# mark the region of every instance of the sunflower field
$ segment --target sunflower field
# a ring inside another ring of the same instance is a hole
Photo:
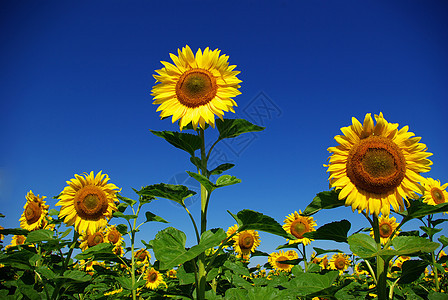
[[[440,234],[446,221],[445,214],[448,210],[448,184],[420,175],[429,171],[432,164],[426,145],[405,126],[387,122],[382,113],[373,116],[367,112],[362,123],[353,117],[350,126],[340,128],[343,134],[335,136],[336,145],[328,148],[330,155],[326,166],[331,190],[318,192],[308,205],[298,209],[293,207],[284,220],[276,220],[265,214],[248,208],[237,212],[228,211],[236,223],[228,228],[209,228],[207,211],[215,190],[241,183],[240,179],[228,174],[234,165],[226,162],[210,170],[208,161],[216,145],[224,140],[265,129],[244,119],[224,118],[224,112],[234,112],[237,104],[233,98],[240,94],[239,72],[219,50],[200,49],[195,53],[187,46],[170,55],[172,63],[162,61],[163,67],[156,72],[152,96],[162,119],[171,117],[172,123],[179,122],[179,131],[151,131],[153,135],[189,154],[191,165],[188,175],[199,183],[201,204],[200,219],[194,218],[184,201],[197,193],[186,186],[160,183],[145,186],[135,192],[134,199],[124,197],[108,175],[103,172],[78,174],[67,180],[65,188],[52,201],[30,190],[26,196],[19,228],[0,228],[0,299],[11,299],[279,299],[448,299],[448,256],[443,249],[448,246],[448,238]],[[182,207],[189,218],[195,234],[195,245],[186,248],[187,235],[182,231],[169,226],[143,242],[144,248],[136,248],[141,225],[151,222],[169,223],[149,210],[154,199],[167,199]],[[365,227],[350,235],[351,223],[344,218],[317,227],[318,211],[335,209],[341,206],[365,216]],[[285,244],[277,245],[276,252],[268,253],[257,250],[260,245],[260,231],[285,238]],[[315,240],[345,243],[351,252],[313,247]],[[411,220],[419,220],[422,226],[408,231],[401,230]],[[265,263],[254,266],[251,262],[252,257],[263,258]],[[209,131],[217,132],[217,140],[207,140]],[[5,234],[13,238],[8,246],[3,243]]]

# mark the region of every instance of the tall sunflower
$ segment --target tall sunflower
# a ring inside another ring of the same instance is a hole
[[[75,229],[80,233],[84,232],[90,235],[95,233],[98,229],[106,227],[108,221],[112,216],[112,212],[117,210],[115,203],[117,201],[116,194],[119,190],[117,186],[108,182],[110,179],[107,174],[102,174],[101,170],[95,177],[93,171],[89,174],[86,173],[81,176],[76,173],[74,178],[67,182],[67,185],[58,197],[59,201],[55,206],[61,206],[59,217],[64,218],[64,222],[69,226],[74,225]]]
[[[291,271],[293,265],[291,264],[282,263],[282,261],[298,259],[298,255],[295,251],[291,250],[284,252],[283,250],[279,250],[279,252],[274,252],[269,255],[268,261],[272,267],[273,268],[277,271],[283,271],[287,272]]]
[[[393,231],[397,228],[399,224],[396,221],[395,217],[381,216],[378,221],[379,225],[380,242],[384,245],[389,239],[392,235]],[[370,236],[374,237],[374,233],[373,229],[371,229],[370,234]],[[397,231],[392,238],[393,238],[398,235],[399,231],[398,229]]]
[[[330,186],[340,191],[339,200],[345,200],[345,206],[351,206],[353,211],[357,209],[359,213],[365,210],[367,214],[377,215],[381,213],[387,216],[390,212],[390,205],[397,211],[404,209],[403,198],[413,197],[415,191],[419,191],[418,182],[425,180],[419,173],[428,172],[432,163],[427,157],[433,154],[426,152],[426,145],[419,143],[421,138],[415,137],[413,133],[408,131],[408,125],[398,130],[398,123],[388,123],[384,118],[382,113],[375,115],[376,126],[369,112],[365,117],[363,125],[353,116],[351,126],[341,128],[343,135],[338,135],[334,138],[340,145],[328,148],[329,153],[333,153],[329,159],[329,164],[324,166],[328,167]]]
[[[31,231],[41,229],[43,229],[47,224],[46,215],[47,217],[49,205],[45,205],[46,202],[43,200],[47,197],[43,196],[41,198],[38,194],[37,196],[30,190],[26,196],[26,203],[24,206],[24,211],[19,219],[21,228]]]
[[[234,244],[233,246],[236,252],[244,259],[249,259],[250,255],[250,253],[255,251],[256,248],[260,245],[260,241],[258,232],[253,230],[246,230],[238,233],[234,236]]]
[[[287,216],[283,223],[285,223],[283,226],[284,230],[289,233],[290,233],[297,238],[294,240],[288,240],[290,244],[299,242],[304,244],[305,246],[309,244],[312,240],[309,239],[303,236],[303,234],[308,232],[315,231],[316,222],[314,221],[313,217],[300,216],[301,212],[299,209],[299,213],[295,212]]]
[[[161,111],[161,118],[172,116],[172,123],[180,119],[180,129],[192,122],[193,126],[196,130],[198,123],[203,130],[206,122],[214,128],[215,120],[215,115],[222,119],[224,113],[229,111],[234,112],[233,107],[238,104],[231,98],[241,94],[238,90],[240,81],[236,76],[240,71],[234,71],[235,65],[229,66],[227,55],[220,55],[220,50],[216,49],[212,51],[207,47],[203,52],[199,48],[195,56],[188,45],[181,49],[183,50],[178,49],[178,56],[169,54],[175,65],[162,61],[164,68],[155,71],[159,75],[153,75],[157,84],[153,87],[151,95],[155,98],[153,104],[160,105],[156,111]]]
[[[442,185],[441,184],[439,180],[435,180],[432,178],[427,178],[422,182],[423,192],[423,201],[428,204],[431,205],[436,205],[448,202],[448,193],[446,190],[447,186],[448,188],[448,183],[446,183]]]
[[[350,265],[351,261],[348,256],[343,253],[337,253],[333,255],[329,262],[330,269],[339,270],[339,273],[342,274]]]

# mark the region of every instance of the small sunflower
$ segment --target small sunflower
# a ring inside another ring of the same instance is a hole
[[[297,259],[298,255],[295,251],[291,250],[285,252],[282,250],[278,251],[280,252],[274,252],[269,255],[268,261],[272,267],[276,271],[283,271],[287,272],[291,271],[293,265],[291,264],[282,263],[282,261]]]
[[[284,230],[289,233],[298,238],[294,240],[288,240],[290,245],[291,244],[300,242],[304,244],[305,246],[309,244],[312,240],[302,236],[305,233],[315,231],[316,222],[313,219],[313,217],[300,216],[301,212],[300,209],[298,214],[296,210],[295,212],[287,216],[283,223],[285,223],[283,226]]]
[[[89,234],[83,233],[80,237],[81,242],[80,245],[81,250],[84,251],[91,247],[95,246],[102,243],[107,243],[108,241],[105,234],[103,230],[100,230],[92,234]]]
[[[117,186],[108,182],[110,179],[107,174],[101,174],[101,170],[95,177],[93,171],[89,174],[86,173],[82,176],[75,174],[75,178],[67,181],[67,185],[58,197],[59,201],[55,206],[61,206],[59,217],[64,218],[64,222],[69,226],[74,225],[76,230],[80,233],[84,232],[88,234],[93,234],[101,228],[106,227],[108,221],[112,216],[112,212],[117,210],[115,203],[117,201],[116,194],[119,190]]]
[[[399,223],[397,223],[395,217],[381,216],[378,220],[380,239],[381,244],[386,244],[388,240],[393,238],[397,236],[400,230],[396,231],[393,237],[391,237],[392,234],[397,227],[398,227]],[[374,238],[374,234],[373,227],[370,232],[370,236]]]
[[[21,216],[20,220],[20,227],[27,230],[31,231],[35,230],[42,229],[46,226],[47,222],[46,218],[48,211],[49,205],[45,205],[46,202],[43,200],[47,197],[44,196],[40,197],[40,195],[35,196],[32,191],[29,191],[26,196],[26,203],[24,206],[24,211]]]
[[[402,268],[402,264],[406,261],[411,259],[410,258],[409,256],[400,256],[396,258],[392,266],[393,267],[397,267],[401,269]]]
[[[253,230],[246,230],[238,233],[234,236],[234,244],[233,246],[235,251],[244,259],[248,259],[250,255],[250,253],[255,251],[256,248],[260,245],[260,241],[258,232]]]
[[[324,255],[321,260],[320,263],[320,267],[324,270],[329,269],[329,264],[328,255]]]
[[[146,287],[151,289],[153,290],[157,288],[160,284],[162,284],[166,285],[163,279],[162,274],[153,268],[149,269],[148,267],[148,269],[145,273],[146,283]]]
[[[171,279],[177,278],[177,271],[175,269],[171,269],[167,271],[166,274],[167,278],[173,278]]]
[[[364,266],[360,263],[356,264],[354,268],[354,272],[357,276],[364,275],[369,275],[369,273],[365,268],[364,270]]]
[[[4,235],[2,234],[0,234],[0,241],[3,241],[4,239]],[[4,227],[0,226],[0,230],[4,230]]]
[[[435,180],[431,178],[426,178],[422,183],[423,197],[423,201],[428,204],[431,205],[436,205],[448,202],[448,193],[446,190],[448,186],[448,182],[442,185],[441,184],[439,180]]]
[[[202,129],[205,129],[205,123],[209,123],[213,128],[215,124],[215,115],[222,119],[224,113],[229,111],[234,112],[233,107],[238,104],[231,98],[241,94],[238,90],[240,81],[236,76],[240,71],[234,71],[235,65],[229,66],[227,55],[220,55],[220,50],[217,49],[212,51],[207,47],[203,52],[199,49],[195,56],[188,45],[180,50],[178,48],[178,56],[169,54],[175,65],[162,61],[164,68],[155,71],[159,75],[153,75],[157,84],[153,87],[151,95],[155,97],[153,104],[160,105],[156,111],[161,111],[161,118],[172,116],[172,123],[180,119],[180,130],[191,122],[195,130],[199,124]]]
[[[151,257],[150,253],[145,249],[143,248],[135,252],[134,256],[138,264],[144,264],[148,263]]]
[[[333,255],[329,262],[330,269],[339,270],[340,275],[341,274],[349,267],[351,262],[348,256],[343,253],[337,253]]]
[[[26,236],[22,235],[13,235],[10,246],[13,247],[13,246],[22,245],[24,244],[26,240]]]
[[[421,138],[415,137],[413,133],[408,131],[408,125],[398,130],[398,124],[388,123],[381,113],[375,116],[376,124],[375,126],[371,114],[366,114],[363,125],[356,118],[352,118],[352,126],[340,128],[344,135],[338,135],[334,138],[340,145],[328,148],[329,153],[333,153],[329,159],[329,164],[324,166],[328,167],[330,186],[340,191],[339,200],[345,200],[345,206],[351,206],[353,211],[357,209],[359,213],[365,210],[367,214],[384,215],[389,215],[391,204],[395,211],[403,210],[405,206],[403,202],[403,198],[414,196],[419,189],[418,182],[425,180],[419,173],[428,172],[432,163],[427,157],[433,154],[426,152],[426,145],[419,143]]]
[[[124,239],[122,235],[117,229],[115,225],[110,225],[106,227],[106,231],[105,234],[108,241],[109,242],[116,246],[119,246],[124,243]]]

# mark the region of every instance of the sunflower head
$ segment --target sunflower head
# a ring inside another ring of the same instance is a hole
[[[105,234],[108,241],[109,242],[116,246],[117,246],[121,245],[124,241],[124,239],[121,234],[117,229],[115,225],[110,225],[106,227],[106,232]]]
[[[340,191],[339,200],[345,200],[345,206],[351,206],[352,210],[365,211],[369,214],[374,214],[378,216],[380,212],[384,215],[389,215],[391,205],[397,211],[404,209],[403,198],[414,197],[415,191],[419,191],[418,183],[424,179],[419,173],[428,172],[432,163],[428,158],[432,154],[427,152],[424,144],[419,143],[420,138],[414,137],[413,133],[408,131],[408,125],[398,130],[398,124],[388,123],[381,114],[375,115],[376,125],[370,114],[366,114],[363,125],[356,118],[352,118],[352,125],[341,128],[343,135],[338,135],[334,138],[340,145],[327,149],[332,154],[329,159],[328,167],[330,186]]]
[[[421,183],[422,187],[423,201],[430,205],[436,205],[448,202],[448,193],[446,190],[448,186],[448,183],[441,185],[440,181],[432,178],[427,178]]]
[[[159,75],[153,75],[157,84],[153,87],[151,95],[155,98],[153,104],[160,105],[156,111],[161,111],[161,118],[172,116],[172,123],[180,119],[179,125],[181,130],[191,122],[195,130],[199,124],[203,130],[208,122],[213,128],[215,124],[215,115],[222,119],[224,113],[229,111],[234,112],[233,107],[238,105],[232,98],[240,94],[238,90],[241,81],[235,76],[241,72],[233,70],[236,66],[229,66],[227,55],[220,55],[220,50],[211,50],[207,47],[203,52],[199,48],[195,56],[188,45],[181,50],[178,48],[178,56],[169,54],[175,65],[162,61],[164,68],[155,71]]]
[[[253,230],[246,230],[238,233],[234,236],[234,244],[233,246],[235,250],[242,258],[247,260],[249,257],[251,252],[254,252],[256,248],[260,245],[260,241],[258,232]]]
[[[146,272],[145,271],[146,287],[149,288],[153,290],[157,288],[160,284],[164,284],[166,285],[163,279],[162,274],[153,268],[148,268]]]
[[[341,253],[338,253],[334,254],[329,262],[329,266],[330,268],[335,270],[339,270],[340,273],[342,273],[349,267],[351,262],[349,258],[345,254]]]
[[[283,271],[287,272],[291,271],[293,265],[291,264],[282,263],[282,261],[297,259],[298,258],[298,254],[294,251],[292,250],[285,252],[282,250],[278,251],[280,252],[274,252],[269,255],[268,261],[272,267],[275,271]]]
[[[304,244],[305,246],[309,244],[312,240],[307,238],[303,236],[305,233],[315,231],[316,223],[312,217],[300,216],[301,212],[299,209],[299,213],[295,212],[287,216],[283,223],[285,223],[283,226],[284,230],[297,238],[294,240],[288,240],[290,244],[299,242]]]
[[[397,236],[400,230],[397,230],[393,236],[392,235],[394,231],[398,226],[399,225],[396,221],[395,217],[384,216],[380,216],[379,220],[378,220],[380,239],[381,244],[386,244],[388,240],[393,238]],[[374,233],[373,229],[371,229],[370,234],[370,236],[374,237]]]
[[[74,225],[76,230],[80,233],[93,234],[101,228],[106,227],[108,221],[112,216],[112,212],[118,209],[115,204],[117,200],[116,194],[119,190],[118,187],[111,183],[108,183],[109,179],[108,174],[101,174],[101,170],[95,177],[93,171],[89,174],[86,173],[81,176],[76,174],[74,178],[67,182],[67,185],[58,197],[59,201],[56,205],[61,207],[59,217],[64,218],[64,222],[69,226]]]
[[[26,196],[26,202],[24,206],[24,211],[21,216],[20,220],[20,224],[21,228],[26,229],[31,231],[34,230],[42,229],[48,224],[46,219],[48,212],[49,206],[44,204],[47,203],[43,200],[47,197],[43,196],[42,197],[34,195],[30,190]]]
[[[102,243],[106,243],[108,242],[106,236],[103,229],[98,231],[91,234],[83,233],[80,237],[80,248],[84,251],[91,247],[95,246]]]
[[[136,251],[134,255],[137,262],[141,264],[145,264],[150,261],[151,256],[149,252],[145,249],[143,248]]]

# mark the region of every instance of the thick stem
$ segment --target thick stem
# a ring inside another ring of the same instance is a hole
[[[306,245],[302,244],[303,248],[303,258],[305,270],[306,273],[308,270],[308,265],[306,255],[305,246]]]
[[[384,260],[378,253],[376,258],[377,272],[377,288],[378,300],[387,300],[387,270],[385,267],[386,262]],[[381,246],[379,228],[378,215],[377,217],[374,213],[373,218],[373,228],[375,240],[377,247],[378,252],[381,250]]]
[[[438,270],[436,266],[435,267],[436,262],[435,253],[433,250],[431,253],[432,263],[432,267],[434,275],[435,284],[436,292],[439,292],[439,285]],[[430,228],[432,227],[431,225],[432,215],[429,215],[428,218],[428,225],[426,225]],[[429,238],[432,243],[433,240],[433,235],[429,235]]]

